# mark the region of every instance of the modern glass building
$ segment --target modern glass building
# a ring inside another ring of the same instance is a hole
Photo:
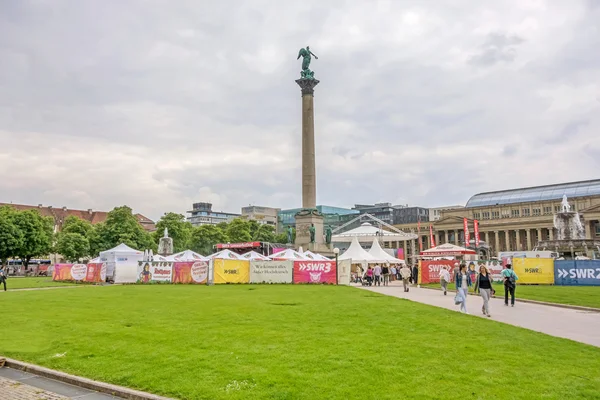
[[[338,207],[323,205],[317,205],[317,210],[324,215],[324,226],[330,225],[334,229],[350,221],[359,215],[359,211],[355,210]],[[286,229],[290,226],[295,227],[295,215],[303,209],[300,208],[293,209],[281,210],[278,213],[278,228],[280,232]]]
[[[202,202],[200,203],[194,203],[191,211],[186,212],[191,215],[187,219],[193,226],[208,225],[216,225],[222,222],[229,222],[235,218],[240,217],[240,214],[212,211],[212,203],[206,203]]]

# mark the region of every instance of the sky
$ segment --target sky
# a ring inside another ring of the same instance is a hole
[[[314,95],[317,172],[317,203],[341,207],[378,202],[434,207],[465,203],[473,195],[480,192],[599,178],[600,155],[600,2],[593,0],[505,0],[497,3],[460,0],[319,1],[233,0],[208,1],[112,0],[0,0],[0,201],[106,211],[124,204],[155,220],[167,211],[185,213],[193,202],[209,201],[216,210],[235,212],[250,204],[283,208],[301,207],[301,92],[294,80],[300,78],[301,60],[297,60],[298,50],[308,45],[319,58],[310,65],[320,83]]]

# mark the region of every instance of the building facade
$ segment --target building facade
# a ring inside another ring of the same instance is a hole
[[[190,215],[186,218],[193,226],[210,225],[216,225],[222,222],[229,222],[235,218],[239,218],[241,214],[213,211],[212,208],[212,203],[200,202],[198,203],[194,203],[191,211],[186,211]]]
[[[257,206],[250,205],[241,209],[241,217],[248,220],[253,220],[258,222],[262,224],[277,226],[278,216],[280,209],[276,208]]]
[[[45,206],[39,203],[37,206],[29,205],[6,203],[0,203],[0,206],[10,206],[19,211],[23,211],[35,209],[44,217],[52,217],[54,220],[54,232],[56,233],[60,231],[64,222],[69,216],[73,216],[89,222],[95,224],[103,222],[107,219],[108,212],[102,211],[95,211],[91,209],[84,210],[70,209],[66,207],[59,207]],[[156,230],[155,222],[149,218],[141,214],[134,214],[134,215],[142,227],[147,231],[151,232]]]
[[[370,205],[356,204],[352,209],[357,211],[361,214],[369,214],[375,217],[388,224],[393,225],[394,213],[395,208],[404,206],[394,206],[390,203],[375,203],[377,204]]]
[[[324,226],[330,226],[334,229],[354,219],[359,215],[359,211],[353,209],[349,209],[324,205],[317,205],[317,209],[324,217]],[[295,215],[303,209],[300,208],[293,209],[281,210],[278,213],[278,231],[281,232],[285,231],[290,226],[295,228]]]
[[[417,223],[421,220],[421,223],[429,221],[429,210],[430,209],[416,206],[414,207],[401,207],[393,209],[393,224],[406,224]]]
[[[584,226],[587,239],[600,239],[600,179],[594,180],[515,189],[476,194],[472,196],[464,208],[442,211],[439,220],[431,222],[435,244],[450,243],[465,246],[464,218],[467,218],[470,241],[467,245],[474,247],[474,220],[478,220],[480,240],[488,246],[492,255],[505,251],[524,251],[533,250],[539,240],[554,240],[554,214],[560,211],[562,198],[566,195],[573,211],[578,212]],[[421,225],[421,238],[424,249],[431,248],[429,224]],[[417,233],[417,224],[396,224],[399,229]],[[408,243],[403,245],[410,247],[417,245]],[[593,250],[600,252],[600,248]]]
[[[456,205],[452,206],[448,206],[432,208],[429,208],[429,221],[431,222],[440,220],[441,218],[442,213],[446,211],[451,211],[464,208],[464,206],[460,205]]]

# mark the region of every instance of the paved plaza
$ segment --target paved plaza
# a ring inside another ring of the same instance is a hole
[[[71,399],[86,400],[114,400],[119,398],[96,392],[49,379],[28,373],[8,368],[0,368],[0,399],[5,400],[67,400]]]
[[[519,302],[517,289],[517,302],[514,308],[504,306],[503,293],[497,293],[497,297],[490,299],[490,306],[491,320],[498,321],[554,336],[568,339],[600,347],[600,313],[596,312],[576,310],[559,307]],[[374,292],[418,302],[459,312],[459,306],[454,305],[453,299],[455,293],[451,290],[446,297],[441,291],[429,289],[412,287],[408,293],[404,293],[401,282],[396,281],[387,287],[359,287]],[[472,315],[488,319],[481,313],[482,301],[479,296],[468,296],[467,305],[468,312]]]

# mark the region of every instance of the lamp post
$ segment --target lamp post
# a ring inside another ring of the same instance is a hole
[[[340,284],[339,283],[339,269],[338,262],[339,248],[335,247],[333,250],[334,254],[335,254],[336,264],[336,285]]]

